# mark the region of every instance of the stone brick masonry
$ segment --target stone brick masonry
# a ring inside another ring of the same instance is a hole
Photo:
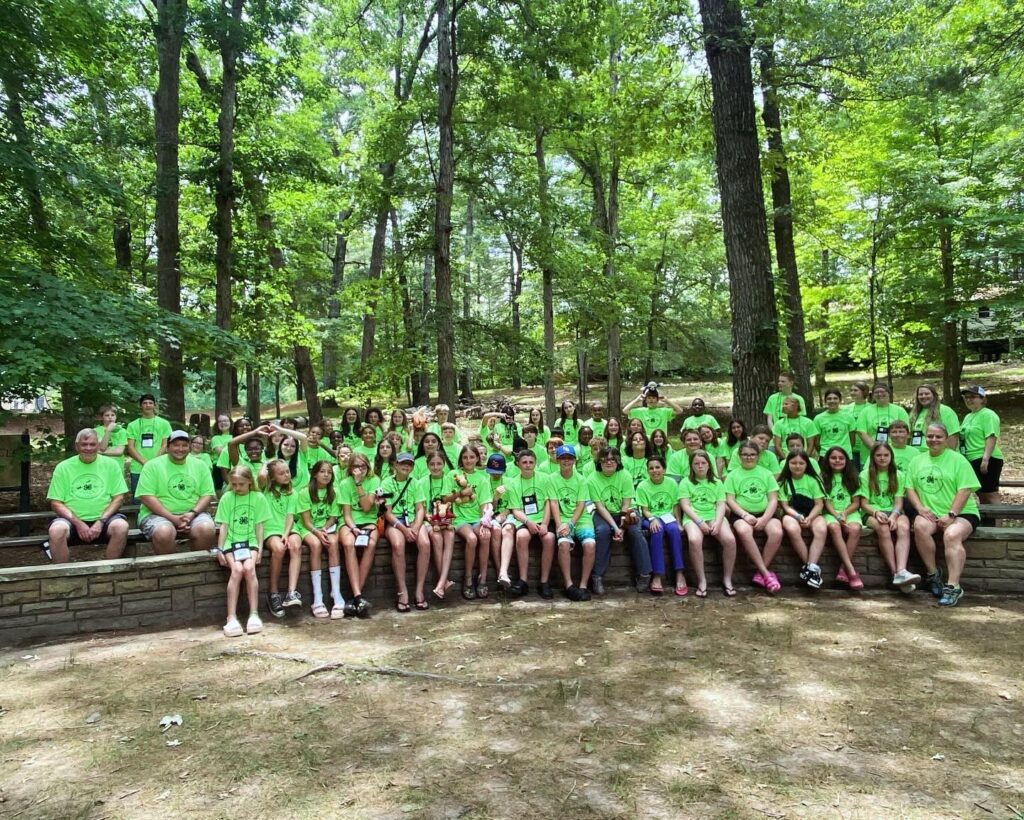
[[[175,554],[0,570],[0,646],[107,630],[222,622],[224,615],[226,573],[208,553]],[[970,539],[964,584],[968,592],[1016,593],[1024,589],[1024,528],[982,528]],[[374,568],[364,593],[379,607],[391,607],[395,588],[388,545],[380,544],[377,549]],[[869,590],[887,588],[889,575],[870,535],[865,536],[854,560]],[[626,588],[631,582],[631,567],[625,549],[616,545],[605,585]],[[773,565],[784,584],[782,595],[793,591],[800,564],[786,543]],[[716,547],[704,547],[709,586],[716,587],[720,580],[720,560]],[[461,546],[457,544],[450,578],[457,582],[449,597],[457,598],[463,563]],[[750,566],[741,553],[734,580],[742,590],[749,582]],[[299,590],[308,604],[312,596],[305,551]],[[827,586],[837,567],[833,551],[827,547],[822,564]],[[268,556],[260,566],[261,608],[267,586]],[[537,555],[531,554],[531,585],[537,581]],[[414,559],[407,555],[408,576],[411,587]],[[551,581],[556,588],[560,579],[555,568]],[[434,584],[433,569],[428,576],[428,588]],[[343,591],[350,594],[343,576]],[[923,569],[912,561],[911,569]],[[326,565],[323,581],[328,584]]]

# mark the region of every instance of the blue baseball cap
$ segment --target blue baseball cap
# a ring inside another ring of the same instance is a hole
[[[574,459],[576,458],[576,453],[574,447],[570,445],[562,445],[557,448],[555,454],[556,460],[565,457],[570,457]]]

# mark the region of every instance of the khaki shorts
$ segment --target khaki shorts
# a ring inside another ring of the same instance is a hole
[[[139,526],[141,532],[146,538],[151,540],[157,528],[162,526],[166,526],[177,531],[173,524],[167,519],[161,516],[151,514],[142,521]],[[215,527],[214,519],[207,512],[201,512],[196,515],[191,522],[190,529],[199,524],[205,523]]]

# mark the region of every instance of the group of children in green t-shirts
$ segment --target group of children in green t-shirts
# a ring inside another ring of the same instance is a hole
[[[465,550],[464,599],[487,598],[492,565],[498,586],[511,595],[526,595],[531,544],[540,547],[540,596],[552,599],[551,573],[557,556],[564,596],[579,602],[600,594],[615,542],[629,547],[638,591],[664,594],[667,544],[676,596],[688,595],[684,554],[688,556],[698,598],[709,594],[703,559],[704,540],[713,539],[723,551],[722,592],[731,598],[738,543],[756,568],[751,582],[773,594],[782,586],[770,566],[785,537],[802,560],[801,578],[811,590],[823,585],[819,560],[828,542],[841,560],[836,580],[857,591],[864,586],[852,561],[864,524],[873,530],[896,587],[911,592],[922,579],[907,569],[911,531],[928,572],[927,583],[942,605],[955,605],[962,595],[963,541],[979,523],[975,490],[983,502],[996,501],[1003,456],[998,447],[999,421],[980,386],[963,391],[971,412],[961,422],[929,384],[919,387],[911,413],[892,403],[887,385],[853,384],[847,405],[837,388],[824,391],[825,409],[809,419],[791,373],[782,373],[764,408],[769,424],[747,427],[734,418],[723,433],[701,398],[694,399],[682,424],[679,450],[669,444],[668,425],[685,410],[650,385],[624,407],[624,418],[605,418],[603,404],[594,402],[586,419],[572,400],[563,401],[549,428],[540,409],[532,408],[521,425],[511,405],[483,414],[478,432],[463,436],[445,405],[412,414],[346,408],[337,426],[327,419],[301,433],[292,419],[255,428],[249,420],[219,416],[213,438],[193,437],[191,457],[206,462],[224,493],[218,508],[220,560],[231,569],[229,600],[246,581],[251,611],[256,611],[255,567],[266,548],[271,553],[267,607],[277,618],[304,604],[297,589],[302,547],[309,548],[314,617],[336,619],[370,614],[363,592],[381,536],[390,545],[399,612],[429,609],[426,578],[433,564],[437,580],[429,594],[443,600],[454,584],[449,575],[457,535]],[[162,446],[164,420],[156,416],[152,397],[143,397],[141,418],[120,429],[113,408],[105,408],[97,432],[104,455],[128,458],[138,468]],[[944,583],[935,561],[935,534],[942,532],[949,576]],[[243,634],[231,599],[225,635]],[[323,553],[327,555],[331,607],[325,605],[322,582]],[[578,545],[583,553],[580,576],[572,577],[571,551]],[[406,551],[415,554],[413,590],[406,581]],[[341,590],[342,557],[351,593],[347,601]],[[285,590],[279,584],[286,556],[289,560]]]

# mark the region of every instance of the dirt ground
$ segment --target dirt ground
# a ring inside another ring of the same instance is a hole
[[[187,813],[213,817],[497,818],[510,817],[1024,817],[1022,642],[1024,600],[973,596],[955,611],[939,612],[923,594],[911,600],[880,594],[857,599],[823,593],[813,602],[794,596],[772,601],[759,596],[678,601],[616,596],[591,605],[527,602],[403,615],[384,613],[360,622],[272,624],[260,635],[230,641],[211,628],[96,639],[0,652],[0,816],[23,818],[163,818]],[[179,713],[184,723],[161,734],[158,722]],[[330,661],[349,665],[296,679]]]

